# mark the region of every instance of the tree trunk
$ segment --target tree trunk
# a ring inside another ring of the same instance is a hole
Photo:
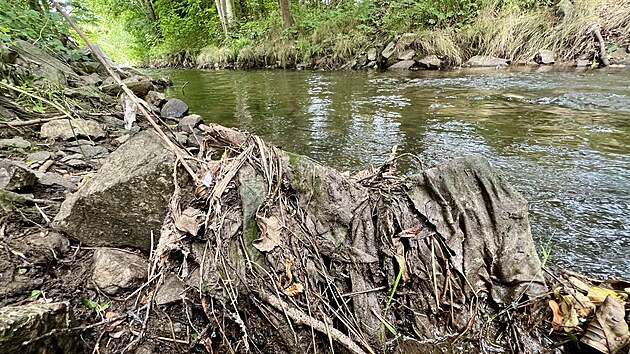
[[[233,21],[235,17],[233,7],[233,0],[224,0],[225,4],[226,16],[226,21],[228,28],[230,25]]]
[[[283,28],[288,28],[292,26],[293,25],[293,21],[290,6],[290,0],[279,0],[279,4],[282,17],[283,21]]]
[[[226,11],[225,0],[215,0],[218,15],[224,32],[224,35],[227,36],[228,34],[228,23],[226,15]]]
[[[153,22],[157,21],[157,17],[154,10],[153,5],[151,0],[143,0],[147,13],[148,18]]]

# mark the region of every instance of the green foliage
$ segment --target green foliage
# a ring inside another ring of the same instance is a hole
[[[15,40],[19,39],[28,41],[55,52],[65,52],[67,49],[61,41],[61,34],[67,32],[67,26],[59,14],[47,12],[31,8],[28,3],[22,0],[0,0],[0,40],[9,44]]]
[[[90,300],[82,296],[81,300],[82,304],[87,308],[91,310],[94,310],[98,312],[102,312],[108,309],[110,305],[106,303],[99,303],[95,301]]]

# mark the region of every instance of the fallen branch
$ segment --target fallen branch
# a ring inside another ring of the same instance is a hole
[[[598,42],[599,43],[600,55],[600,61],[603,66],[609,66],[610,64],[607,54],[605,46],[605,42],[601,34],[600,30],[600,26],[597,24],[592,24],[587,30],[587,34],[592,34]]]
[[[149,110],[141,103],[139,99],[126,85],[121,79],[119,75],[114,71],[101,54],[101,53],[88,39],[83,32],[74,22],[66,12],[62,9],[57,0],[53,0],[53,4],[55,8],[64,18],[84,41],[92,53],[105,68],[109,74],[138,108],[155,130],[162,140],[164,140],[182,165],[191,176],[196,183],[200,180],[182,155],[180,151],[166,135],[153,118]]]

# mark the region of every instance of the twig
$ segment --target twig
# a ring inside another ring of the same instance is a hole
[[[261,291],[258,294],[261,299],[276,309],[276,310],[285,312],[296,324],[308,326],[323,334],[327,334],[345,347],[351,352],[357,354],[368,354],[356,344],[352,339],[337,329],[335,328],[330,328],[324,323],[309,315],[290,307],[285,301],[273,295]]]

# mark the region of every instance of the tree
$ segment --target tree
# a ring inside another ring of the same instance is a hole
[[[293,20],[290,7],[290,0],[279,0],[279,4],[282,18],[283,22],[283,28],[288,28],[292,26],[293,24]]]

